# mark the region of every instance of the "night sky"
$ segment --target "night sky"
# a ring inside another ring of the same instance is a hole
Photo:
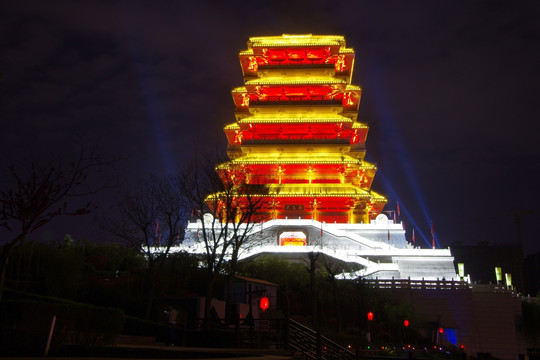
[[[356,54],[353,82],[363,88],[358,121],[368,123],[367,160],[379,166],[373,189],[388,196],[387,210],[394,210],[398,200],[409,240],[414,225],[417,245],[429,247],[431,220],[441,248],[458,241],[473,246],[484,240],[494,244],[517,244],[515,213],[519,208],[525,255],[539,250],[540,200],[540,148],[538,139],[540,112],[540,1],[291,1],[32,1],[3,1],[0,17],[0,130],[0,175],[5,176],[6,165],[27,157],[61,156],[79,136],[99,143],[105,153],[124,158],[118,165],[127,186],[151,174],[171,173],[204,148],[225,150],[226,142],[222,127],[235,119],[230,89],[242,85],[242,75],[237,55],[250,36],[304,33],[344,35]],[[62,237],[67,233],[76,238],[99,240],[102,236],[90,216],[53,222],[30,238],[38,240]],[[96,215],[110,213],[114,190],[96,197]],[[0,239],[5,240],[8,234],[2,230]]]

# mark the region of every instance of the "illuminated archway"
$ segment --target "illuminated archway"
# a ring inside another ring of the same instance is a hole
[[[279,237],[279,245],[282,246],[306,246],[307,244],[307,236],[304,232],[300,231],[286,231],[282,233],[281,233]]]

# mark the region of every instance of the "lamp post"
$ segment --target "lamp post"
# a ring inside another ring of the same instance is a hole
[[[407,345],[408,355],[408,359],[411,360],[414,358],[413,349],[413,348],[409,342],[410,339],[408,339],[409,335],[408,330],[410,323],[411,322],[407,319],[404,319],[403,324],[404,327],[403,332],[403,339]]]
[[[254,322],[255,320],[253,312],[253,295],[260,297],[259,302],[259,309],[262,309],[264,312],[269,306],[269,299],[265,295],[267,289],[252,290],[251,284],[248,284],[248,292],[247,290],[249,305],[249,311],[251,315],[250,328],[250,336],[251,346],[253,349],[254,343]]]
[[[444,328],[443,327],[439,327],[437,333],[437,343],[436,343],[438,347],[440,344],[440,337],[443,333],[444,332]]]
[[[374,316],[373,312],[369,311],[367,314],[367,318],[368,322],[367,327],[368,327],[366,337],[367,337],[368,345],[368,349],[371,349],[371,325],[370,325],[374,318]]]

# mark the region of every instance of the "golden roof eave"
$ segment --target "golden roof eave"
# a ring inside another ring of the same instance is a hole
[[[354,122],[352,126],[352,129],[366,129],[370,127],[366,124],[358,122]]]
[[[360,91],[362,90],[360,86],[357,85],[347,84],[346,89],[346,91]]]
[[[265,47],[308,46],[336,46],[345,47],[345,38],[341,35],[324,35],[302,34],[284,34],[280,36],[268,36],[250,37],[248,44],[249,48],[256,47]]]
[[[356,186],[349,184],[328,184],[322,188],[319,184],[270,184],[265,187],[268,191],[264,193],[258,194],[251,193],[246,195],[241,193],[234,195],[240,197],[244,197],[248,196],[253,197],[282,197],[286,198],[295,197],[306,197],[329,198],[344,197],[358,199],[363,199],[377,204],[386,203],[387,199],[383,196],[369,190],[362,189]],[[223,193],[215,193],[207,196],[206,201],[218,199]]]
[[[345,86],[345,91],[362,91],[362,87],[355,85],[348,84],[347,85],[345,80],[333,78],[328,78],[313,80],[314,82],[307,82],[304,80],[301,82],[285,77],[279,77],[282,81],[278,83],[272,83],[268,82],[263,84],[268,78],[263,79],[259,79],[249,80],[244,83],[247,85],[288,85],[286,84],[297,85],[332,84],[346,84],[346,88]],[[230,93],[248,93],[246,86],[240,86],[232,89]],[[335,81],[330,83],[328,80]],[[284,81],[290,79],[290,82]],[[324,82],[315,82],[319,80]],[[259,84],[254,82],[262,82]]]
[[[236,123],[232,123],[225,126],[224,129],[225,131],[230,130],[241,130],[240,126],[235,122]]]
[[[231,93],[243,93],[247,92],[247,88],[244,86],[239,86],[241,87],[236,87],[231,90]]]
[[[354,123],[352,119],[335,113],[312,113],[298,114],[276,113],[271,114],[258,114],[251,116],[245,117],[237,121],[238,124],[261,123],[336,123],[340,122],[345,123]]]
[[[314,77],[316,76],[308,77],[291,77],[283,76],[281,77],[268,77],[245,81],[245,85],[302,85],[325,84],[347,84],[347,80],[330,77]]]
[[[232,166],[251,165],[274,165],[319,164],[344,164],[359,165],[359,168],[367,170],[377,170],[377,165],[369,163],[348,155],[343,155],[338,154],[324,157],[319,154],[308,158],[306,156],[294,158],[294,157],[278,157],[271,159],[266,153],[265,156],[244,156],[219,164],[215,169],[227,169]]]
[[[345,184],[270,184],[268,188],[268,196],[287,196],[314,197],[312,196],[321,197],[348,197],[373,199],[373,195],[369,191],[353,185],[349,183]]]
[[[374,191],[370,190],[370,195],[372,196],[372,200],[375,202],[382,202],[386,203],[387,201],[386,197]]]

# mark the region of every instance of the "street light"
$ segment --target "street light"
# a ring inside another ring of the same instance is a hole
[[[366,335],[368,343],[368,349],[372,348],[371,347],[371,335],[370,324],[373,320],[374,319],[374,315],[373,312],[369,311],[367,314],[368,324],[368,330]]]

